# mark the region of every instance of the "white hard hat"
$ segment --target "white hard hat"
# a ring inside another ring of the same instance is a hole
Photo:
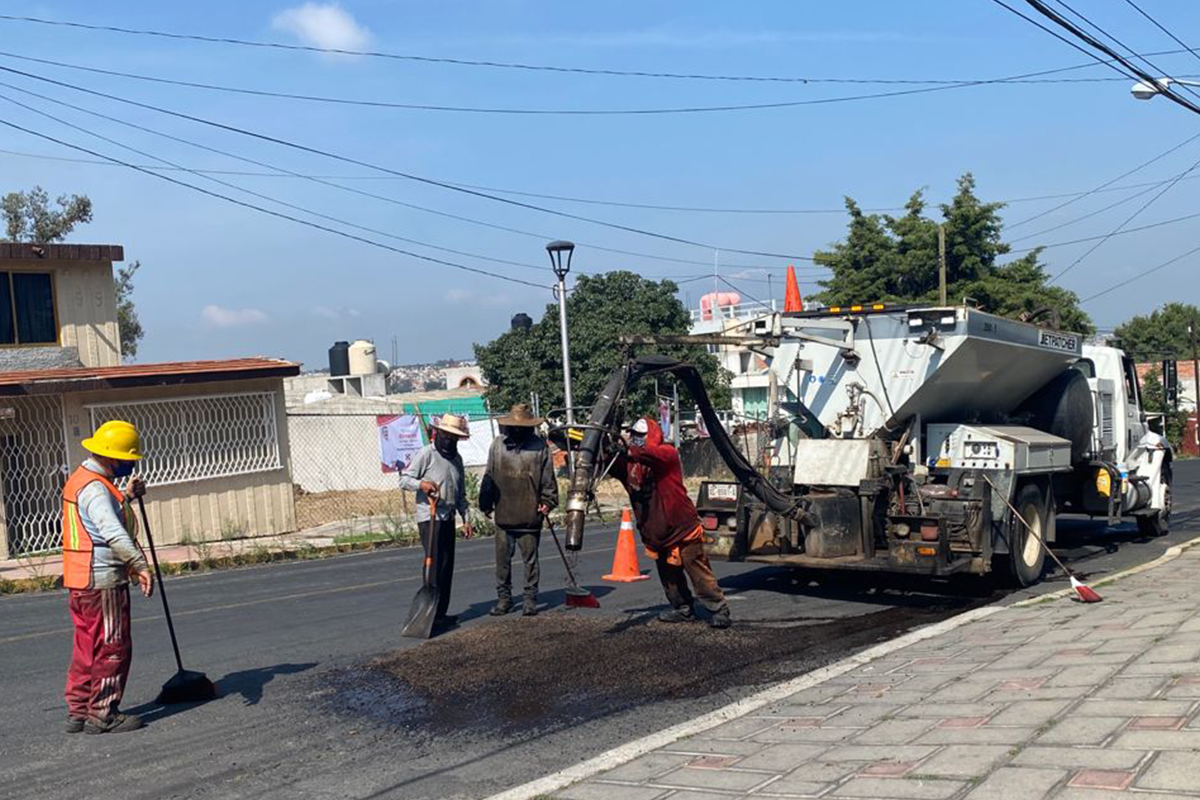
[[[644,435],[648,433],[648,424],[645,418],[638,418],[629,428],[634,434]]]

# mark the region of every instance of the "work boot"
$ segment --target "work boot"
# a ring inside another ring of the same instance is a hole
[[[140,716],[120,713],[115,713],[106,719],[89,718],[84,725],[84,733],[89,734],[120,733],[138,730],[143,727],[143,721]]]
[[[657,617],[658,621],[666,623],[681,623],[694,621],[696,618],[694,611],[690,606],[682,606],[684,607],[675,608],[662,612]]]
[[[536,598],[530,598],[528,597],[524,599],[522,615],[527,617],[536,616],[538,612]]]
[[[512,610],[513,606],[511,599],[507,598],[501,598],[493,608],[488,612],[492,616],[504,616]]]
[[[731,625],[731,615],[728,606],[714,613],[709,620],[710,627],[717,629],[728,629]]]
[[[65,726],[65,732],[69,734],[81,733],[84,729],[86,718],[80,717],[68,716]]]

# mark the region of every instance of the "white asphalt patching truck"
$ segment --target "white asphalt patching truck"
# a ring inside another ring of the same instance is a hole
[[[582,525],[582,511],[604,453],[603,439],[618,424],[624,387],[646,375],[674,371],[691,392],[737,482],[703,484],[698,503],[712,557],[813,568],[893,571],[939,576],[1000,570],[1019,586],[1041,579],[1045,553],[1033,536],[1054,544],[1058,513],[1086,514],[1114,524],[1133,519],[1144,536],[1165,534],[1170,519],[1172,451],[1163,437],[1146,429],[1133,363],[1117,348],[1085,346],[1081,336],[995,316],[970,307],[904,308],[876,305],[763,316],[716,337],[724,343],[769,348],[779,410],[769,476],[758,473],[721,430],[694,369],[658,356],[631,360],[620,381],[615,377],[593,411],[568,499],[568,521]],[[636,342],[698,340],[705,337],[634,337]],[[1017,522],[1010,503],[1029,525]]]

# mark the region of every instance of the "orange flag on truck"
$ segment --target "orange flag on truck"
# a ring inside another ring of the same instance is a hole
[[[803,303],[793,265],[788,265],[787,269],[784,308],[784,312],[796,312],[803,311]]]

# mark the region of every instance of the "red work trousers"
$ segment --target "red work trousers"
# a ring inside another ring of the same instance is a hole
[[[130,598],[128,584],[108,589],[69,590],[69,606],[74,628],[73,650],[66,683],[65,695],[69,716],[76,718],[106,719],[117,711],[124,692],[132,657]]]

